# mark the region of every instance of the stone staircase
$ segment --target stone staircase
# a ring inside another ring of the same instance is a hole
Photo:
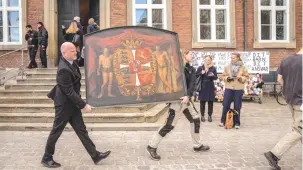
[[[56,68],[50,68],[48,69],[37,69],[27,70],[26,79],[16,79],[15,83],[5,84],[0,90],[0,130],[51,130],[55,114],[54,109],[53,101],[46,96],[46,95],[56,83]],[[95,108],[93,113],[82,113],[88,130],[94,131],[99,130],[108,130],[112,131],[121,130],[157,130],[159,126],[158,121],[161,121],[160,118],[167,110],[167,106],[164,104],[149,104],[145,105],[118,107]],[[85,84],[84,71],[81,67],[81,70],[83,77],[81,81],[82,85],[82,89],[81,90],[83,98],[85,99]],[[70,125],[66,127],[67,131],[72,129]]]

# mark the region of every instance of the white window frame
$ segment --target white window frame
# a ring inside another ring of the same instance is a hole
[[[230,42],[230,3],[229,1],[231,0],[225,0],[226,4],[224,5],[215,5],[215,0],[210,0],[210,5],[200,5],[200,4],[199,0],[197,0],[197,11],[196,11],[198,15],[197,20],[198,39],[198,42]],[[200,10],[203,9],[210,10],[211,12],[211,39],[209,40],[202,40],[200,37]],[[215,14],[216,9],[222,9],[226,10],[226,39],[224,39],[226,40],[216,39],[216,12]]]
[[[147,9],[147,25],[148,27],[152,27],[152,9],[162,9],[163,12],[162,13],[163,29],[167,29],[167,4],[166,0],[162,0],[162,4],[152,4],[152,0],[147,0],[147,4],[136,4],[135,0],[132,0],[132,8],[133,6],[132,12],[133,18],[132,16],[132,21],[133,25],[137,25],[136,22],[136,9]]]
[[[23,35],[22,30],[22,4],[21,0],[18,0],[19,7],[8,7],[7,4],[7,0],[2,0],[2,7],[0,7],[0,11],[2,11],[3,23],[3,42],[0,42],[0,45],[21,45],[22,43],[22,39]],[[18,11],[19,13],[19,42],[8,42],[8,35],[9,37],[8,30],[9,32],[8,25],[8,12],[11,11]]]
[[[269,6],[261,6],[261,0],[258,0],[258,26],[259,30],[258,41],[261,42],[282,42],[286,43],[290,42],[290,20],[290,16],[289,9],[290,7],[289,0],[286,0],[286,6],[276,6],[276,0],[271,0],[271,5]],[[262,33],[261,24],[261,10],[267,10],[271,11],[271,24],[272,22],[271,29],[271,35],[272,39],[270,40],[262,40],[261,37]],[[286,39],[284,40],[276,40],[276,11],[282,11],[282,10],[286,12],[286,17],[287,21],[286,28]]]

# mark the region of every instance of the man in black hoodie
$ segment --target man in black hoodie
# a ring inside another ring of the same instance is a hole
[[[193,145],[193,149],[195,152],[206,151],[210,149],[209,146],[203,145],[200,140],[200,132],[199,134],[200,126],[200,119],[199,114],[195,108],[193,102],[189,99],[192,97],[195,87],[195,82],[196,76],[194,67],[189,64],[192,60],[192,54],[189,50],[183,53],[183,58],[185,62],[184,72],[186,80],[187,90],[187,96],[181,97],[182,102],[169,103],[169,110],[167,119],[165,123],[154,136],[150,143],[147,147],[147,151],[153,160],[160,160],[161,158],[157,153],[157,149],[159,144],[164,137],[172,130],[173,130],[178,120],[182,112],[190,123],[191,134]]]
[[[38,22],[37,25],[39,31],[38,34],[38,44],[40,48],[40,57],[42,65],[42,68],[47,68],[47,64],[46,51],[48,44],[48,32],[45,28],[43,23],[42,22]]]
[[[38,48],[38,32],[34,30],[33,30],[31,25],[27,25],[26,28],[25,40],[27,41],[29,48],[28,46],[28,51],[30,59],[30,62],[27,68],[31,69],[32,68],[37,68],[37,64],[35,60],[36,55]]]

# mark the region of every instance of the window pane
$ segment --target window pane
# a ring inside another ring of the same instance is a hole
[[[271,11],[267,11],[263,10],[261,12],[261,24],[271,24]]]
[[[271,36],[271,26],[261,26],[261,40],[271,40],[272,39]]]
[[[225,10],[223,10],[219,9],[221,10],[216,10],[216,21],[217,25],[218,23],[223,24],[225,23]]]
[[[225,0],[216,0],[215,3],[217,5],[225,5]]]
[[[3,26],[3,18],[2,11],[0,11],[0,26]]]
[[[286,15],[285,11],[276,11],[276,24],[283,24],[287,23],[285,22],[286,16],[284,15]]]
[[[8,26],[17,26],[18,28],[19,24],[19,12],[17,11],[9,11],[8,14]]]
[[[216,39],[225,39],[225,35],[226,31],[225,29],[225,25],[217,25],[216,28]]]
[[[261,5],[264,6],[270,6],[270,4],[271,0],[261,0]]]
[[[153,24],[152,27],[159,28],[159,29],[163,29],[163,24]]]
[[[211,19],[211,14],[210,10],[200,10],[200,21],[201,25],[203,23],[210,23]]]
[[[7,0],[7,6],[12,7],[18,7],[19,5],[19,0]]]
[[[0,7],[2,7],[2,0],[0,0]]]
[[[200,0],[200,5],[210,5],[210,0]]]
[[[205,40],[211,39],[211,26],[209,25],[200,25],[200,39]]]
[[[9,27],[9,36],[8,34],[9,37],[8,38],[9,42],[19,42],[19,28],[17,27]]]
[[[162,0],[152,0],[152,4],[162,4]]]
[[[284,0],[276,0],[276,6],[286,6],[286,1]]]
[[[3,27],[0,27],[0,42],[3,42]]]
[[[136,9],[136,24],[139,25],[145,25],[143,26],[147,25],[147,9]]]
[[[286,31],[285,26],[276,26],[276,40],[285,40],[286,38]]]
[[[147,4],[147,0],[136,0],[135,3],[138,4]]]
[[[163,24],[163,10],[161,9],[152,9],[152,24],[153,28],[155,26],[157,26],[158,29],[160,25],[161,27]]]

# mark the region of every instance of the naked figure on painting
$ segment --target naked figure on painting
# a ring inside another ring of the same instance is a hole
[[[170,60],[166,51],[161,51],[160,46],[157,45],[156,48],[156,52],[155,50],[154,54],[156,58],[157,64],[158,74],[160,81],[158,92],[164,93],[169,92],[167,93],[172,93],[173,91],[172,85],[169,82],[167,74],[168,75],[169,66],[171,65],[171,60]],[[161,89],[160,85],[163,85],[163,89]]]
[[[184,75],[180,71],[182,67],[182,61],[178,38],[176,33],[160,29],[135,26],[127,26],[98,31],[85,36],[86,60],[86,67],[87,99],[89,103],[96,107],[101,106],[123,105],[134,104],[167,102],[179,100],[186,92]]]
[[[113,74],[113,70],[112,59],[109,54],[109,50],[106,48],[104,48],[103,53],[103,54],[99,56],[99,75],[103,74],[102,75],[103,82],[101,86],[101,90],[99,96],[98,96],[99,98],[103,97],[106,84],[108,87],[108,97],[115,97],[112,93]]]

